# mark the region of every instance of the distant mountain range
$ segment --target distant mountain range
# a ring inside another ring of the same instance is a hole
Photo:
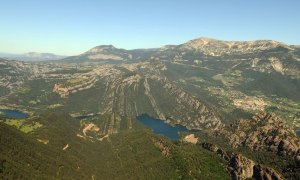
[[[145,178],[154,179],[231,179],[269,179],[300,179],[300,140],[297,134],[300,130],[300,47],[270,40],[248,41],[223,41],[207,38],[198,38],[179,45],[168,45],[160,48],[127,50],[108,45],[97,46],[77,56],[67,57],[54,62],[35,63],[0,59],[0,109],[18,110],[27,113],[32,117],[25,119],[11,119],[0,113],[0,179],[141,179]],[[161,120],[172,126],[180,125],[192,131],[180,133],[181,139],[174,143],[145,129],[138,118],[146,114],[155,119]],[[197,144],[187,144],[184,140],[193,133],[199,140]]]
[[[105,45],[97,46],[77,56],[72,56],[62,59],[63,62],[70,62],[74,63],[108,61],[112,62],[133,61],[138,61],[148,59],[168,59],[168,60],[176,58],[188,60],[197,56],[198,58],[203,57],[216,57],[232,55],[243,55],[252,53],[256,53],[268,51],[286,51],[295,50],[299,48],[299,46],[287,45],[287,44],[271,40],[243,41],[223,41],[210,38],[202,37],[201,38],[195,39],[179,45],[167,45],[160,48],[146,49],[138,49],[130,50],[120,49],[115,47],[111,45]]]
[[[25,61],[43,61],[56,60],[61,59],[66,57],[67,56],[58,55],[51,53],[44,53],[32,52],[28,52],[30,53],[20,54],[14,54],[4,53],[0,53],[0,57],[9,59]]]
[[[140,49],[128,50],[114,47],[113,45],[103,45],[97,46],[81,54],[74,56],[68,56],[58,55],[51,53],[43,53],[31,52],[24,54],[18,54],[0,53],[0,57],[10,59],[25,61],[40,61],[59,60],[66,63],[74,63],[107,62],[116,63],[126,61],[138,61],[148,59],[169,59],[184,58],[188,60],[189,57],[197,55],[199,57],[216,57],[232,55],[242,55],[272,50],[275,51],[281,50],[282,51],[287,51],[294,50],[299,52],[300,46],[298,45],[289,45],[277,41],[271,40],[243,41],[224,41],[205,37],[201,37],[179,45],[167,45],[160,48]]]

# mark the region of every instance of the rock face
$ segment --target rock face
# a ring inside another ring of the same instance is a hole
[[[181,114],[175,118],[173,114],[171,119],[177,119],[177,122],[182,123],[187,127],[191,129],[208,129],[215,130],[219,129],[224,126],[223,125],[220,120],[213,112],[213,111],[204,104],[198,99],[190,95],[174,84],[169,81],[165,81],[164,90],[165,88],[167,92],[170,92],[175,100],[175,104],[182,108],[185,113]],[[194,112],[197,112],[194,116],[190,115]],[[190,109],[193,109],[193,112],[191,113]],[[185,119],[185,122],[182,122],[183,119]]]
[[[102,91],[97,94],[92,94],[89,96],[95,96],[102,97],[99,105],[99,111],[103,114],[107,113],[110,114],[115,113],[124,116],[134,118],[139,115],[146,113],[153,117],[165,120],[171,124],[180,124],[190,129],[198,129],[217,130],[223,127],[219,117],[215,114],[211,108],[202,102],[196,97],[189,94],[180,87],[163,75],[162,70],[165,64],[156,62],[154,63],[147,62],[143,63],[136,63],[120,65],[109,65],[100,66],[84,76],[91,77],[89,81],[83,81],[76,85],[71,85],[66,87],[62,85],[54,85],[54,91],[59,93],[64,98],[70,94],[76,95],[78,91],[82,91],[86,89],[96,87],[94,88],[104,87]]]
[[[266,108],[264,107],[268,104],[265,102],[264,102],[262,98],[250,97],[248,97],[244,99],[235,99],[233,100],[233,104],[237,107],[243,109],[247,111],[248,110],[257,110],[262,111]]]
[[[66,62],[77,62],[75,63],[88,62],[107,61],[117,61],[130,60],[132,57],[131,52],[123,49],[120,49],[113,47],[115,46],[109,45],[100,45],[102,46],[97,46],[89,50],[88,51],[77,56],[69,57],[68,57],[62,60]]]
[[[227,152],[220,148],[216,145],[211,143],[204,143],[206,142],[202,143],[202,147],[216,154],[221,158],[228,162],[228,169],[231,173],[233,179],[238,180],[250,179],[252,178],[260,180],[278,180],[283,179],[281,175],[280,175],[274,170],[272,168],[266,167],[260,164],[257,164],[252,160],[240,154],[236,154]]]
[[[271,64],[275,71],[280,72],[278,73],[284,74],[284,69],[283,65],[278,58],[272,57],[268,60],[270,60]]]
[[[70,86],[66,86],[62,84],[55,84],[53,89],[53,93],[54,92],[58,93],[61,97],[66,97],[71,94],[76,92],[85,90],[91,88],[96,83],[97,79],[93,77],[89,78],[91,79],[87,79],[87,81],[82,82],[82,83]]]
[[[283,49],[287,51],[291,51],[295,50],[294,47],[283,43],[271,40],[243,41],[225,41],[202,37],[197,39],[192,40],[180,45],[167,45],[160,48],[146,49],[142,49],[128,50],[116,48],[111,45],[105,45],[97,46],[93,48],[88,51],[77,56],[68,57],[62,60],[65,62],[86,62],[109,61],[117,62],[128,61],[132,61],[137,62],[141,60],[149,59],[156,60],[162,59],[175,60],[183,60],[186,55],[191,53],[193,54],[197,54],[198,56],[190,60],[197,62],[199,62],[197,58],[201,57],[201,55],[217,57],[225,56],[230,55],[242,55],[261,52],[266,51],[279,49]],[[281,69],[283,67],[277,63],[273,66],[276,71]]]
[[[60,84],[55,84],[53,88],[53,92],[54,92],[58,93],[61,97],[65,97],[69,95],[69,91],[68,88],[64,87],[64,85]]]
[[[222,41],[214,39],[203,37],[205,38],[201,38],[193,40],[192,40],[182,45],[183,50],[184,49],[194,49],[202,52],[207,55],[215,56],[219,56],[229,54],[244,54],[253,52],[266,50],[278,47],[284,47],[288,49],[290,49],[291,48],[287,45],[283,43],[278,42],[269,40],[249,41]]]
[[[233,174],[236,180],[237,179],[245,179],[253,177],[254,173],[253,168],[254,170],[254,165],[255,165],[254,161],[251,160],[245,157],[240,154],[236,154],[232,156],[230,160],[230,166],[234,169]]]
[[[281,176],[272,169],[267,167],[265,167],[261,165],[255,165],[253,169],[254,172],[253,177],[254,178],[258,180],[277,180],[284,179]]]
[[[162,155],[167,156],[169,156],[171,152],[170,146],[169,148],[166,144],[166,143],[161,140],[153,139],[152,140],[152,141],[157,148],[161,151]]]
[[[266,113],[259,113],[249,120],[240,120],[235,123],[232,127],[233,131],[229,136],[228,131],[225,136],[230,142],[234,147],[241,146],[245,146],[253,150],[265,150],[277,152],[280,155],[284,155],[299,156],[300,152],[300,142],[292,128],[288,126],[285,122],[274,114]]]
[[[91,49],[83,54],[81,54],[87,56],[88,59],[93,60],[114,60],[118,61],[123,60],[123,58],[120,53],[115,53],[120,51],[120,49],[118,49],[111,45],[104,45],[102,46],[98,46]]]

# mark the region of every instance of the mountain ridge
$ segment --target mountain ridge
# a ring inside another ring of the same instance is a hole
[[[33,52],[29,52],[27,53],[21,54],[17,54],[1,53],[0,55],[2,58],[6,58],[12,60],[29,61],[45,61],[58,60],[63,58],[67,56],[62,55],[58,55],[53,53],[47,53]]]
[[[181,44],[175,45],[166,45],[158,48],[138,49],[126,50],[128,49],[118,48],[112,45],[102,45],[96,46],[76,56],[72,56],[62,59],[63,62],[73,62],[77,63],[88,62],[103,62],[103,61],[116,63],[124,61],[138,61],[152,58],[153,59],[162,58],[160,53],[175,54],[171,56],[175,56],[183,52],[188,52],[192,54],[196,54],[213,57],[217,56],[228,55],[239,55],[243,54],[256,53],[264,51],[272,50],[278,48],[287,51],[291,51],[295,50],[294,46],[283,43],[278,41],[270,40],[241,41],[227,41],[221,40],[205,37],[201,37],[186,42]]]
[[[24,54],[0,53],[0,56],[3,58],[19,60],[24,61],[41,61],[58,60],[62,62],[78,62],[93,61],[91,62],[100,61],[122,61],[138,59],[139,61],[145,57],[138,57],[138,55],[142,53],[146,53],[151,54],[146,57],[150,57],[162,51],[177,50],[193,50],[200,51],[206,55],[213,56],[218,56],[226,54],[230,54],[246,52],[255,52],[261,50],[266,50],[275,48],[282,47],[288,50],[293,50],[298,49],[300,45],[290,45],[286,43],[273,40],[264,40],[242,41],[237,41],[223,40],[214,38],[206,37],[200,37],[185,42],[180,44],[175,45],[169,44],[162,46],[158,48],[143,48],[127,49],[115,47],[115,46],[110,44],[104,45],[99,45],[92,48],[78,55],[69,56],[59,55],[52,53],[29,52]]]
[[[299,179],[300,148],[299,139],[294,132],[300,125],[300,95],[300,52],[282,44],[271,41],[259,41],[255,43],[242,43],[238,46],[221,41],[202,38],[194,41],[195,48],[191,47],[191,42],[181,45],[171,45],[158,49],[142,50],[129,50],[119,49],[111,45],[98,46],[70,60],[79,64],[65,63],[35,63],[5,60],[0,58],[0,100],[2,109],[16,109],[21,111],[28,112],[34,116],[41,116],[40,120],[34,118],[24,119],[20,121],[4,118],[2,122],[8,125],[19,127],[20,131],[24,131],[30,134],[40,132],[42,136],[36,138],[38,143],[44,146],[54,146],[59,152],[68,154],[78,149],[76,144],[94,142],[111,147],[111,143],[119,143],[113,137],[123,137],[125,131],[132,136],[131,140],[139,139],[144,142],[144,138],[139,135],[135,137],[134,131],[141,128],[137,119],[139,115],[146,114],[153,118],[162,120],[172,126],[178,124],[190,129],[199,140],[209,142],[214,142],[222,148],[212,148],[216,155],[224,158],[228,165],[236,164],[228,171],[238,175],[246,171],[245,177],[256,177],[253,168],[257,168],[255,172],[267,172],[266,168],[259,168],[261,163],[271,168],[288,179],[292,178]],[[65,117],[55,116],[49,119],[41,114],[50,112],[64,112],[76,126],[66,124]],[[163,143],[154,141],[155,145],[165,154],[170,154],[171,150]],[[120,156],[119,150],[114,149],[115,153],[111,154],[118,161],[112,160],[118,164]],[[68,129],[73,135],[73,141],[64,138]],[[233,155],[231,151],[244,154],[245,158]],[[126,146],[131,154],[136,154],[131,147]],[[182,163],[174,153],[175,162]],[[85,118],[75,122],[72,118]],[[18,159],[12,157],[12,165]],[[5,168],[3,172],[9,172],[9,168]],[[149,138],[150,147],[154,147]],[[81,163],[82,168],[89,167]],[[52,140],[47,134],[52,133]],[[191,150],[189,146],[184,153]],[[240,179],[235,175],[232,179]],[[10,137],[15,140],[19,137]],[[197,145],[195,151],[199,152]],[[93,157],[90,162],[95,162]],[[61,171],[66,172],[67,168]],[[92,172],[87,175],[92,176]]]
[[[300,47],[300,45],[289,44],[284,42],[274,40],[270,39],[266,39],[250,40],[225,40],[214,38],[208,37],[202,36],[204,37],[201,37],[189,40],[183,43],[175,44],[167,44],[160,47],[154,48],[136,48],[132,49],[120,48],[115,46],[111,44],[108,44],[98,45],[90,49],[91,50],[95,48],[111,47],[112,48],[116,49],[120,49],[128,51],[141,50],[155,50],[160,49],[166,46],[178,46],[189,43],[189,42],[198,41],[218,42],[235,43],[260,43],[264,42],[267,43],[279,44],[287,46],[291,46]],[[90,50],[86,51],[87,52]]]

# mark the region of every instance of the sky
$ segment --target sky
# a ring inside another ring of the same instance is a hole
[[[0,52],[11,53],[42,52],[48,52],[63,55],[76,55],[84,52],[97,45],[111,44],[119,48],[129,49],[144,48],[154,48],[169,44],[180,44],[199,37],[208,37],[223,40],[247,40],[270,39],[292,44],[300,44],[300,0],[189,0],[66,0],[0,0]]]

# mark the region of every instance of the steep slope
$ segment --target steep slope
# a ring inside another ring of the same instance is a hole
[[[234,147],[239,146],[245,146],[252,150],[266,150],[271,151],[283,156],[289,155],[300,161],[300,141],[291,127],[289,126],[281,119],[274,114],[260,113],[248,120],[240,120],[233,124],[232,127],[233,132],[228,132],[224,131],[225,133],[220,132]]]
[[[145,113],[153,117],[158,118],[172,125],[180,124],[190,129],[194,129],[200,140],[208,136],[208,142],[215,142],[222,145],[227,149],[246,154],[248,158],[233,155],[234,163],[234,172],[243,173],[243,168],[239,168],[237,164],[243,166],[242,162],[249,162],[250,168],[246,167],[248,177],[257,177],[252,172],[264,172],[270,170],[253,163],[249,158],[258,163],[266,164],[288,178],[299,178],[299,138],[295,135],[294,130],[300,127],[300,74],[299,51],[296,47],[273,41],[237,42],[222,41],[205,38],[200,38],[181,45],[166,46],[158,49],[142,50],[128,50],[118,49],[112,46],[100,46],[78,56],[68,59],[64,62],[79,62],[78,64],[68,63],[30,63],[15,61],[0,60],[0,86],[3,90],[0,98],[1,108],[25,110],[37,115],[47,112],[62,112],[80,118],[85,118],[85,121],[74,120],[68,116],[45,116],[41,119],[36,120],[39,124],[30,121],[19,130],[29,130],[25,128],[30,124],[36,125],[30,131],[40,144],[52,146],[54,151],[72,152],[70,161],[78,157],[89,160],[88,153],[95,157],[99,157],[96,152],[103,151],[97,148],[103,147],[107,151],[113,150],[103,146],[95,147],[89,143],[106,144],[109,148],[114,137],[120,140],[114,140],[118,145],[113,151],[117,156],[106,154],[109,162],[114,161],[109,165],[101,165],[101,169],[119,167],[115,171],[125,176],[131,176],[121,170],[125,167],[120,161],[120,149],[125,147],[124,153],[133,149],[122,143],[127,141],[141,145],[146,140],[145,150],[153,145],[168,155],[167,148],[158,141],[153,142],[152,136],[141,133],[136,134],[137,122],[135,117]],[[91,170],[85,177],[98,176],[89,165],[81,165]],[[183,157],[181,153],[180,158],[170,158],[180,165]],[[107,177],[111,177],[111,171],[98,171]],[[73,171],[73,166],[66,169],[65,174]],[[143,157],[127,156],[138,161]],[[92,150],[83,150],[83,143]],[[168,176],[177,177],[172,170]],[[139,171],[127,169],[131,174]],[[186,173],[186,165],[180,169]],[[88,160],[96,167],[97,162]],[[173,169],[166,163],[166,169]],[[196,150],[192,147],[188,146],[186,150],[191,149]],[[274,116],[271,112],[275,112],[279,117]],[[135,142],[135,136],[141,138]],[[158,175],[162,171],[155,170]],[[6,124],[13,124],[9,120]],[[151,167],[156,165],[157,160]],[[200,169],[195,168],[195,172]]]
[[[89,109],[89,112],[105,114],[108,113],[114,113],[118,115],[134,118],[139,115],[146,113],[154,117],[159,118],[173,124],[181,124],[191,129],[217,129],[222,126],[220,120],[209,107],[208,107],[197,98],[189,95],[182,89],[167,79],[161,72],[164,67],[162,63],[138,63],[134,64],[127,64],[115,66],[104,66],[94,69],[92,76],[97,79],[93,86],[89,87],[87,91],[74,91],[72,87],[61,85],[67,89],[69,95],[66,99],[65,104],[67,110],[78,112]],[[120,119],[114,116],[112,122],[111,127],[118,126]],[[55,91],[65,96],[65,91],[61,90]],[[80,100],[85,97],[85,102]],[[118,131],[117,127],[114,131]],[[94,90],[99,89],[98,92]]]
[[[103,45],[101,46],[97,46],[84,53],[77,56],[73,56],[65,58],[62,60],[60,61],[65,62],[77,63],[88,62],[97,62],[102,61],[115,62],[128,60],[132,59],[132,56],[127,50],[115,48],[114,46],[110,45]]]
[[[205,38],[198,38],[179,45],[168,45],[160,48],[152,49],[144,49],[128,50],[115,48],[114,46],[110,45],[97,46],[86,52],[77,56],[67,57],[60,62],[71,63],[114,63],[148,61],[150,60],[167,61],[186,64],[191,64],[199,66],[205,66],[215,69],[224,64],[232,68],[236,66],[262,72],[277,72],[284,75],[291,76],[298,79],[300,78],[299,69],[300,67],[299,62],[300,56],[297,46],[290,46],[284,43],[271,40],[243,41],[224,41],[203,37]]]
[[[154,49],[144,49],[130,50],[118,49],[110,45],[96,47],[78,56],[67,58],[63,62],[83,62],[76,65],[70,64],[39,64],[35,65],[29,64],[21,64],[22,68],[27,68],[28,78],[24,78],[16,85],[3,77],[1,87],[6,95],[10,93],[15,94],[3,98],[15,104],[26,106],[31,105],[48,105],[44,108],[66,105],[66,109],[83,112],[90,108],[92,113],[111,111],[132,116],[142,113],[147,113],[158,118],[167,119],[174,123],[181,123],[192,128],[207,126],[217,127],[217,124],[206,124],[201,121],[191,122],[195,115],[189,115],[181,118],[183,112],[191,106],[200,111],[206,111],[197,108],[197,102],[193,102],[188,98],[182,98],[185,94],[179,95],[182,91],[208,107],[209,111],[218,114],[219,118],[231,122],[241,114],[255,113],[260,110],[274,111],[298,127],[299,100],[300,95],[296,92],[300,91],[300,59],[295,46],[289,46],[280,42],[265,40],[249,42],[223,41],[206,38],[199,38],[180,45],[175,45]],[[60,100],[51,92],[46,97],[42,91],[50,92],[49,86],[62,97],[73,97],[66,100]],[[36,91],[20,93],[20,91],[29,91],[28,86],[21,86],[21,82],[26,84],[39,84],[40,87],[35,88]],[[83,103],[77,108],[72,106],[85,96],[93,103]],[[144,62],[161,64],[158,68],[154,65],[142,67]],[[117,66],[100,66],[107,63],[120,64]],[[39,97],[45,100],[32,100],[27,97]],[[100,62],[100,65],[90,65],[89,62]],[[182,104],[181,99],[188,101],[190,105]],[[175,96],[171,93],[170,88],[176,91]],[[285,106],[280,105],[279,101],[284,101]],[[209,119],[208,113],[204,119]],[[23,98],[17,100],[18,95]],[[187,123],[181,122],[183,118]],[[100,103],[93,102],[97,99]]]
[[[188,50],[196,50],[199,52],[203,52],[205,55],[218,56],[233,54],[244,54],[257,52],[269,50],[279,48],[279,47],[284,48],[288,50],[292,50],[292,48],[286,44],[275,41],[269,40],[247,41],[223,41],[202,37],[204,38],[195,39],[181,45],[180,48]]]
[[[26,134],[1,122],[0,123],[0,178],[27,179],[143,179],[147,178],[156,179],[165,179],[169,178],[174,179],[182,178],[186,179],[203,178],[210,178],[217,179],[221,178],[230,179],[228,174],[222,161],[215,157],[211,157],[209,152],[189,144],[184,145],[176,145],[161,137],[158,137],[147,131],[141,130],[121,133],[116,135],[112,135],[102,141],[92,141],[77,136],[76,133],[79,133],[79,120],[74,119],[69,116],[56,114],[48,114],[33,119],[44,126],[30,133]],[[167,155],[163,149],[168,151]]]

